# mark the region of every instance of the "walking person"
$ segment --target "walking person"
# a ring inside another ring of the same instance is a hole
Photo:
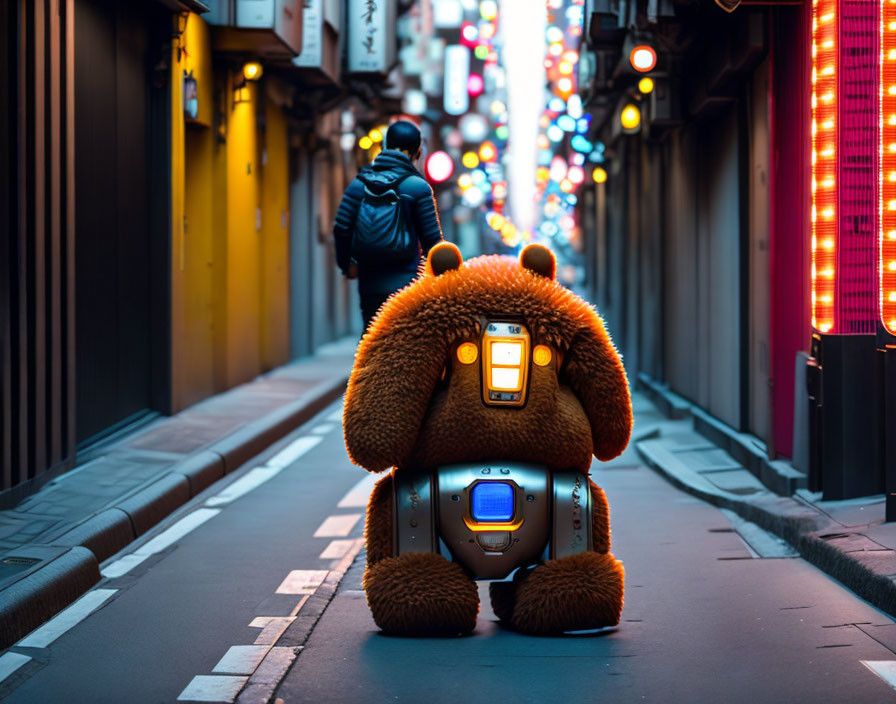
[[[390,295],[410,283],[416,276],[421,262],[432,247],[443,239],[432,188],[413,164],[421,156],[421,132],[413,122],[398,120],[389,126],[384,139],[384,147],[370,166],[364,167],[346,189],[335,217],[334,232],[337,264],[345,276],[358,279],[361,309],[366,331],[380,307]]]

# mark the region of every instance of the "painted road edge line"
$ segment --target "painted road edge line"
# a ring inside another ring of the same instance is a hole
[[[155,537],[129,554],[111,563],[100,571],[103,576],[109,578],[121,577],[150,556],[164,550],[221,512],[221,509],[203,508],[198,508],[185,516]]]
[[[266,462],[266,466],[271,467],[283,468],[291,464],[300,458],[323,440],[322,436],[303,436],[294,441],[281,450]]]
[[[22,666],[29,662],[32,658],[28,656],[13,652],[8,652],[0,657],[0,684]]]
[[[119,590],[106,588],[90,591],[16,644],[21,647],[45,648],[96,610]]]

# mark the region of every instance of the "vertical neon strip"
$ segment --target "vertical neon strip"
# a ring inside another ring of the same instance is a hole
[[[834,328],[834,308],[837,231],[836,209],[837,205],[837,80],[838,0],[813,0],[812,15],[812,83],[811,106],[812,157],[811,162],[812,179],[811,240],[812,262],[811,276],[812,290],[812,326],[824,334]]]
[[[879,126],[880,142],[880,218],[879,241],[879,283],[880,311],[882,323],[891,334],[896,335],[896,0],[881,0],[880,51],[880,122]]]

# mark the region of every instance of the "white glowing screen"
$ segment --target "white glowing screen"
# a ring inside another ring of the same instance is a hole
[[[491,342],[491,363],[498,365],[520,365],[522,353],[522,344],[517,342]]]

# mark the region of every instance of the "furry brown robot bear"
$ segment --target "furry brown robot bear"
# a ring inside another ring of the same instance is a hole
[[[518,260],[503,256],[481,256],[465,262],[455,246],[444,242],[431,250],[424,275],[389,299],[359,345],[345,400],[343,432],[352,461],[372,472],[395,469],[375,485],[366,513],[367,567],[363,583],[375,622],[386,633],[409,635],[449,635],[473,631],[479,607],[476,583],[459,564],[431,551],[395,555],[392,518],[394,473],[428,472],[450,463],[513,460],[587,473],[594,456],[605,461],[619,455],[627,445],[632,427],[631,397],[622,363],[600,318],[589,304],[556,282],[554,254],[541,245],[529,245]],[[503,622],[522,633],[544,634],[617,625],[623,604],[624,569],[610,552],[609,510],[604,492],[591,481],[593,549],[547,561],[520,573],[515,581],[491,583],[492,608]],[[483,319],[496,314],[525,323],[535,345],[545,345],[554,352],[547,366],[531,365],[528,402],[521,408],[490,407],[483,402],[479,365],[458,363],[456,349],[464,342],[480,343]]]

